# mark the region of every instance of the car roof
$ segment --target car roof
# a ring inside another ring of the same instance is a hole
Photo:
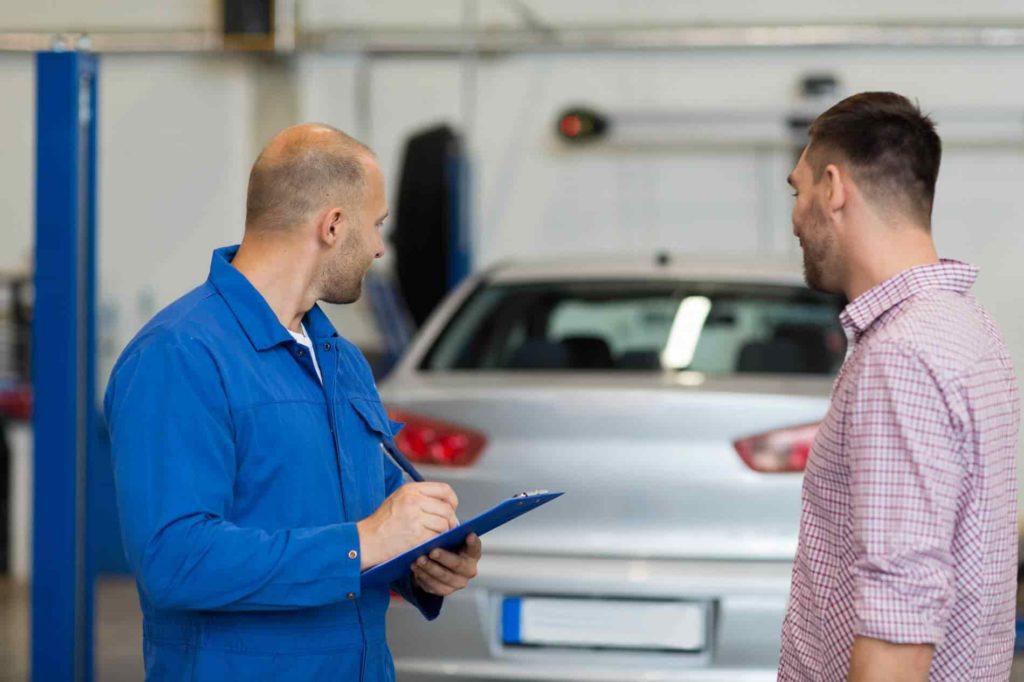
[[[575,256],[556,259],[509,261],[496,265],[488,271],[488,280],[499,283],[519,283],[543,281],[605,281],[610,280],[732,282],[804,286],[801,264],[797,258],[780,256],[750,257],[704,257],[696,255],[653,254],[649,256]]]

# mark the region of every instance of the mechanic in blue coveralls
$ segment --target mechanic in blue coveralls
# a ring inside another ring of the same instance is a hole
[[[104,404],[112,439],[118,503],[127,556],[137,581],[144,618],[144,654],[147,680],[360,680],[371,682],[394,679],[394,668],[385,638],[385,615],[390,598],[388,589],[360,590],[360,573],[456,525],[457,496],[443,483],[404,483],[401,471],[383,451],[401,425],[389,421],[364,357],[330,323],[316,302],[351,303],[360,297],[364,274],[384,250],[380,229],[388,213],[382,175],[372,151],[340,131],[324,125],[302,125],[280,132],[260,154],[250,173],[243,244],[214,251],[208,280],[156,315],[129,344],[113,369]],[[476,572],[482,544],[472,535],[459,553],[436,550],[391,587],[431,620],[439,614],[443,597],[463,588]]]

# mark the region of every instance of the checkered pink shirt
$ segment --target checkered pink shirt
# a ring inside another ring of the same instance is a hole
[[[998,330],[968,292],[978,273],[974,267],[946,259],[938,264],[909,269],[857,298],[842,312],[842,323],[855,343],[835,384],[830,409],[815,440],[804,479],[801,527],[788,612],[784,625],[779,677],[782,681],[821,682],[846,681],[854,637],[861,636],[899,643],[935,643],[931,682],[1007,681],[1013,649],[1017,559],[1016,466],[1019,397],[1010,358]]]

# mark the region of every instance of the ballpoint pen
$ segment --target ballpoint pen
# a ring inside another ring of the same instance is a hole
[[[415,482],[424,482],[425,480],[408,459],[395,447],[393,447],[385,441],[381,441],[381,447],[404,472]]]

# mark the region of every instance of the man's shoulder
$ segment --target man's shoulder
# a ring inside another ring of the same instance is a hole
[[[192,290],[157,313],[134,337],[124,349],[112,368],[104,399],[104,408],[108,421],[112,420],[117,398],[123,388],[133,384],[156,385],[163,391],[172,390],[170,384],[179,379],[188,382],[204,381],[218,376],[217,365],[210,350],[217,346],[214,337],[218,334],[217,327],[222,326],[230,315],[226,306],[214,287],[207,283]]]
[[[971,295],[943,289],[929,289],[906,300],[890,319],[886,321],[870,341],[870,355],[902,357],[919,363],[940,379],[951,380],[968,372],[982,359],[1000,355],[1005,352],[1005,344],[990,317]]]
[[[136,334],[123,351],[115,369],[128,357],[147,351],[165,349],[172,346],[204,340],[220,327],[228,310],[215,288],[207,282],[184,295],[161,310]]]

